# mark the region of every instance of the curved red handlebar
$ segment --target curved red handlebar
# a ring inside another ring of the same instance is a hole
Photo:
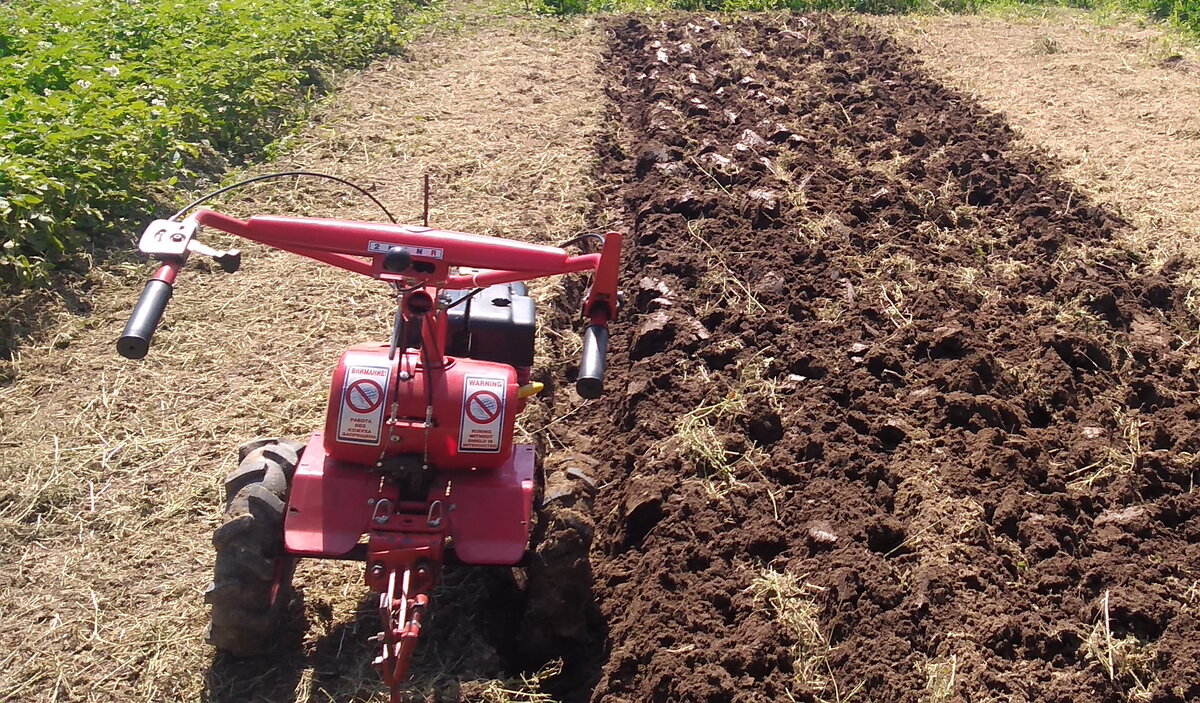
[[[593,282],[581,311],[590,324],[583,337],[582,361],[576,386],[584,398],[597,398],[602,390],[608,336],[607,324],[617,316],[619,306],[618,275],[622,235],[611,232],[605,235],[601,253],[570,256],[564,249],[425,227],[324,219],[256,216],[244,221],[202,208],[182,223],[160,219],[149,226],[141,238],[139,250],[163,262],[136,305],[117,347],[123,357],[143,359],[167,304],[177,274],[192,250],[223,260],[232,256],[236,270],[237,251],[217,252],[192,239],[200,224],[387,282],[452,289],[472,288],[576,272],[594,271]],[[473,272],[450,272],[454,268],[478,269]],[[392,253],[391,268],[384,266]]]
[[[598,270],[601,266],[601,254],[572,256],[560,248],[424,227],[324,219],[258,216],[243,221],[209,210],[200,210],[193,217],[198,223],[364,275],[387,281],[414,280],[446,288],[459,289],[568,273]],[[393,246],[407,249],[413,262],[411,269],[399,274],[383,269],[383,258]],[[450,266],[487,269],[477,274],[450,274]]]

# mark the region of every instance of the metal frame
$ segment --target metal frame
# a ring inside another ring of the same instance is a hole
[[[441,570],[449,538],[457,555],[464,563],[513,565],[523,560],[527,546],[534,489],[534,451],[531,445],[505,445],[508,455],[495,468],[465,471],[434,471],[423,495],[414,496],[402,476],[381,460],[373,464],[342,462],[329,455],[321,432],[313,433],[294,476],[285,522],[285,551],[294,558],[349,558],[362,550],[362,538],[366,535],[366,584],[378,594],[382,630],[374,639],[382,649],[375,663],[395,702],[401,700],[407,667],[420,630],[422,616]],[[593,327],[604,327],[618,315],[617,278],[622,237],[615,233],[607,234],[600,254],[569,255],[564,249],[424,227],[319,219],[258,216],[243,221],[204,208],[182,222],[155,221],[141,238],[141,251],[162,262],[153,278],[171,286],[190,253],[235,257],[237,252],[214,252],[193,239],[201,224],[353,272],[394,284],[401,293],[400,314],[403,323],[421,325],[421,351],[407,351],[401,338],[398,351],[419,361],[426,383],[438,383],[453,359],[443,356],[447,345],[447,315],[437,305],[441,290],[473,288],[576,272],[594,272],[594,278],[581,312]],[[276,589],[293,564],[289,560],[277,575]],[[388,265],[388,255],[397,255],[400,266]]]

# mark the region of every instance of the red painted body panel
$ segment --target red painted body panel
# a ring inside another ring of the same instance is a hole
[[[325,429],[325,451],[337,460],[372,466],[384,458],[407,454],[427,457],[429,464],[439,470],[494,469],[504,464],[511,453],[515,418],[525,405],[516,397],[519,389],[517,371],[508,365],[465,358],[446,358],[442,368],[426,369],[419,351],[410,350],[389,361],[387,344],[361,344],[352,348],[344,354],[333,375]],[[339,434],[339,425],[344,431],[347,417],[354,414],[354,403],[365,403],[354,384],[371,384],[370,378],[355,379],[354,369],[389,369],[381,407],[374,410],[383,419],[376,443],[370,443],[370,433]],[[495,429],[496,442],[472,441],[464,434],[481,425],[463,423],[464,413],[473,393],[467,393],[484,380],[495,386],[495,392],[486,391],[497,405],[493,410],[501,415],[489,426]],[[426,429],[425,422],[431,396],[433,428]]]
[[[324,452],[322,433],[314,432],[294,474],[285,521],[285,548],[294,555],[334,557],[344,555],[354,547],[370,522],[372,508],[367,502],[379,495],[381,481],[379,473],[331,459]]]
[[[516,445],[511,460],[495,471],[478,471],[456,475],[451,479],[450,510],[450,529],[457,555],[464,563],[509,565],[518,562],[524,555],[527,545],[531,516],[534,486],[535,454],[533,445]]]
[[[285,522],[285,546],[290,555],[316,557],[339,557],[352,550],[365,533],[405,534],[430,532],[425,519],[428,507],[416,514],[390,513],[384,522],[372,522],[379,499],[395,500],[379,470],[338,461],[325,453],[322,433],[313,433],[294,476]],[[494,470],[479,470],[447,475],[449,479],[434,481],[426,505],[440,500],[446,507],[446,524],[441,529],[451,537],[460,560],[474,564],[514,564],[521,560],[527,547],[534,489],[534,446],[517,444],[510,459]]]

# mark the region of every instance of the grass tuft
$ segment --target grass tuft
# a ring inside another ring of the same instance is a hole
[[[1110,614],[1110,591],[1106,590],[1103,597],[1101,608],[1091,634],[1086,643],[1088,654],[1098,662],[1110,681],[1120,686],[1130,701],[1147,701],[1151,699],[1150,685],[1153,680],[1152,666],[1154,658],[1146,644],[1134,637],[1116,637],[1113,632]]]
[[[833,649],[820,624],[820,616],[823,609],[818,599],[826,589],[803,581],[793,574],[764,568],[752,583],[751,589],[755,602],[761,604],[784,630],[792,641],[790,649],[793,659],[793,679],[797,689],[795,693],[811,695],[814,701],[836,703],[846,703],[861,691],[865,684],[861,683],[844,692],[837,681],[829,661]],[[789,698],[796,700],[793,692],[789,691]]]

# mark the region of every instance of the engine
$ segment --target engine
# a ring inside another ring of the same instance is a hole
[[[464,292],[443,293],[448,354],[444,357],[411,348],[388,360],[389,344],[379,343],[356,345],[343,354],[332,379],[324,438],[325,451],[336,460],[372,466],[398,456],[418,457],[439,470],[495,469],[512,456],[515,418],[526,406],[518,391],[529,379],[535,329],[533,304],[520,284],[493,286],[463,300]],[[409,339],[410,344],[421,344],[418,337]]]

